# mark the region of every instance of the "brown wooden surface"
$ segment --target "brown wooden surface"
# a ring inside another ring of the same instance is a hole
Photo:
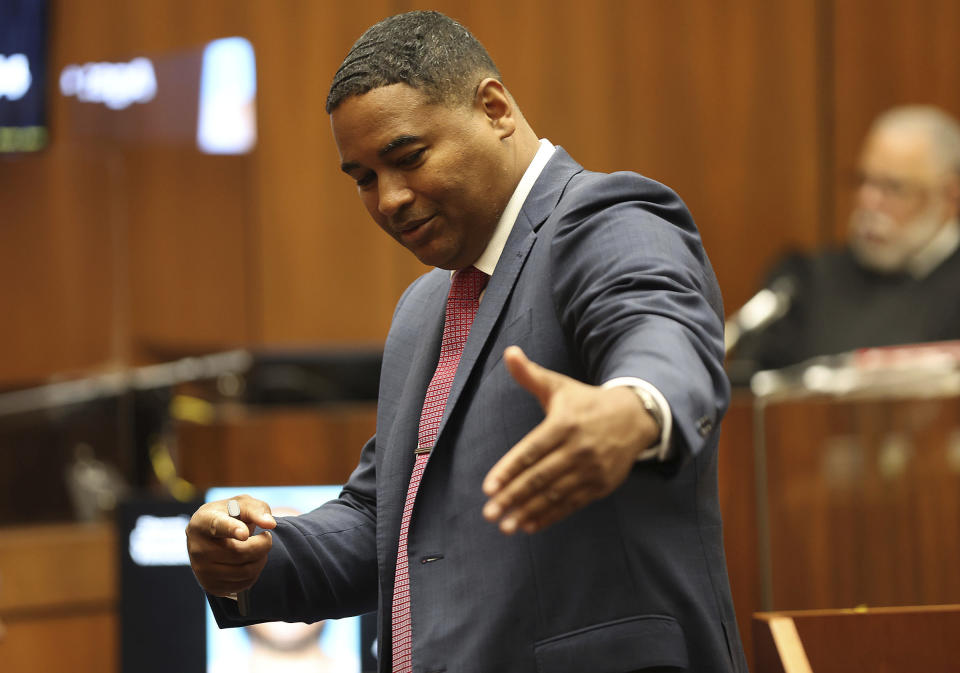
[[[167,351],[200,351],[244,343],[285,344],[381,342],[395,299],[422,266],[372,225],[338,166],[322,103],[331,75],[362,28],[391,13],[431,3],[380,0],[370,3],[285,3],[282,9],[261,2],[224,0],[124,3],[51,1],[50,101],[51,146],[41,154],[0,160],[0,280],[7,289],[0,302],[7,329],[0,331],[0,384],[9,386],[110,361],[150,360]],[[535,129],[564,146],[589,169],[636,169],[677,189],[698,221],[731,311],[750,295],[763,271],[788,247],[810,248],[841,236],[848,209],[849,174],[867,124],[883,107],[907,101],[930,101],[960,113],[959,60],[953,57],[960,8],[951,0],[727,2],[605,0],[597,3],[498,0],[480,5],[462,0],[445,0],[433,5],[465,21],[489,47]],[[129,120],[146,112],[111,113],[65,99],[56,92],[56,77],[66,64],[152,55],[160,66],[196,53],[207,40],[233,34],[248,35],[258,56],[260,144],[248,157],[203,157],[188,141],[160,142],[157,136],[173,117],[188,119],[196,101],[183,97],[161,103],[143,127]],[[121,142],[111,136],[111,124],[118,119],[141,133]]]
[[[0,670],[24,673],[58,671],[110,673],[118,669],[118,651],[116,537],[112,524],[60,524],[0,528],[0,621],[6,626],[6,635],[0,643]],[[375,430],[375,405],[355,404],[308,410],[284,409],[248,413],[234,409],[221,410],[217,421],[209,426],[179,422],[176,435],[180,474],[199,487],[331,483],[344,483],[356,465],[361,447]]]
[[[862,140],[873,118],[891,106],[912,103],[934,103],[960,118],[960,60],[957,56],[956,35],[960,25],[960,4],[952,0],[834,0],[829,3],[832,29],[830,82],[823,82],[832,92],[832,108],[829,112],[835,148],[832,158],[832,182],[837,188],[833,239],[844,240],[853,193],[852,186]]]
[[[784,616],[793,620],[813,673],[900,673],[916,671],[926,673],[954,673],[960,656],[960,604],[918,607],[878,608],[861,611],[847,610],[759,613],[753,619],[756,647],[754,673],[784,673],[785,669],[777,655],[770,632],[771,623]]]
[[[816,3],[751,0],[706,3],[615,0],[586,4],[570,0],[543,0],[478,4],[449,0],[442,2],[413,2],[411,6],[438,8],[465,22],[488,48],[534,130],[565,148],[586,168],[596,170],[633,170],[671,186],[686,201],[701,231],[730,310],[750,297],[772,259],[786,248],[816,246],[819,220],[818,161],[822,150],[818,123],[817,36]]]
[[[772,405],[765,414],[766,426],[769,516],[771,537],[772,607],[778,609],[847,608],[859,605],[935,604],[960,601],[960,580],[955,569],[960,563],[960,398],[937,400],[876,401],[845,402],[810,400]],[[719,453],[720,495],[728,569],[741,635],[749,661],[754,652],[751,614],[765,608],[762,589],[763,563],[759,545],[751,397],[744,394],[736,396],[724,422]]]
[[[375,404],[355,405],[332,406],[325,410],[281,410],[265,412],[240,412],[221,419],[210,425],[200,425],[182,422],[177,425],[178,462],[182,477],[202,489],[214,486],[247,486],[303,484],[343,484],[357,465],[362,446],[375,432]]]
[[[116,583],[115,534],[112,526],[107,524],[53,524],[43,526],[7,527],[0,530],[0,611],[6,621],[10,616],[22,613],[38,613],[58,607],[108,603],[116,600]]]
[[[395,299],[422,266],[369,222],[348,179],[341,175],[322,104],[329,80],[352,41],[372,21],[417,4],[392,0],[363,3],[286,3],[283,9],[248,1],[114,3],[96,0],[80,4],[52,1],[51,80],[66,64],[154,56],[159,69],[198,50],[206,40],[232,34],[249,35],[258,56],[260,142],[248,157],[206,157],[188,142],[159,142],[156,135],[196,107],[191,98],[158,99],[161,119],[134,108],[118,114],[63,98],[50,86],[51,147],[43,154],[0,161],[0,202],[4,203],[0,242],[0,278],[9,289],[0,308],[16,328],[0,331],[0,382],[10,385],[111,361],[127,362],[161,358],[165,352],[202,351],[250,342],[271,345],[382,341]],[[498,1],[481,7],[462,0],[447,0],[438,6],[467,22],[490,49],[536,130],[564,146],[590,169],[635,169],[674,186],[692,207],[731,307],[745,300],[769,259],[789,245],[815,245],[818,219],[817,169],[821,144],[817,115],[817,14],[808,2],[666,3],[608,0],[596,4]],[[141,131],[121,141],[112,136],[119,127]]]
[[[81,613],[38,617],[34,619],[4,618],[7,631],[5,639],[0,642],[0,659],[4,670],[13,673],[117,673],[119,669],[118,621],[115,609],[111,607],[94,607]]]
[[[396,2],[378,1],[359,3],[291,3],[284,12],[266,3],[250,3],[251,28],[259,59],[260,77],[259,107],[261,136],[255,165],[256,223],[251,243],[251,270],[258,282],[255,304],[257,341],[270,345],[357,342],[382,343],[396,302],[406,285],[427,269],[375,226],[357,196],[355,184],[342,172],[324,106],[329,83],[353,42],[367,26],[401,9]]]
[[[755,469],[753,450],[753,398],[746,391],[738,391],[722,423],[718,460],[720,506],[723,519],[724,546],[731,589],[737,617],[737,625],[749,664],[752,654],[752,638],[751,619],[753,612],[762,609],[756,511]]]
[[[59,144],[42,156],[0,162],[0,285],[0,310],[4,327],[0,331],[0,380],[7,386],[26,383],[54,372],[76,369],[112,358],[119,343],[114,312],[117,281],[114,265],[119,253],[114,240],[111,220],[102,211],[110,199],[106,188],[110,167],[104,154],[96,152],[84,153]]]
[[[773,609],[843,608],[859,605],[903,605],[960,602],[960,417],[960,398],[921,400],[840,402],[824,400],[785,402],[770,406],[765,414]]]
[[[792,618],[783,616],[778,613],[755,613],[752,622],[752,640],[753,644],[751,669],[756,673],[813,673],[795,623]]]
[[[0,528],[0,620],[7,629],[0,645],[0,670],[19,673],[80,672],[110,673],[117,670],[117,620],[116,613],[118,574],[116,566],[115,532],[109,524],[31,526]]]

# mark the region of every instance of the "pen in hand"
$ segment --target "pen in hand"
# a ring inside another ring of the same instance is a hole
[[[247,616],[249,611],[249,605],[250,599],[249,594],[249,590],[243,590],[233,594],[237,600],[238,613],[242,616]],[[234,518],[240,518],[240,507],[238,501],[234,499],[230,499],[227,504],[228,514]]]

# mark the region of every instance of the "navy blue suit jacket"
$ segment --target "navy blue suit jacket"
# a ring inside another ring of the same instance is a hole
[[[488,284],[454,380],[436,442],[420,486],[409,535],[414,671],[462,673],[562,672],[620,673],[652,666],[673,666],[694,671],[746,671],[726,576],[716,484],[717,436],[730,391],[723,369],[722,306],[717,283],[694,224],[681,200],[668,188],[632,173],[599,174],[586,171],[558,148],[529,194]],[[414,457],[420,408],[438,357],[449,272],[434,269],[413,283],[399,301],[385,347],[375,438],[370,441],[340,498],[306,515],[280,520],[266,569],[252,590],[253,620],[310,621],[380,609],[381,671],[390,671],[390,607],[401,514]],[[482,479],[499,458],[544,418],[537,401],[512,380],[501,359],[505,347],[518,344],[534,362],[594,385],[623,375],[644,378],[664,393],[673,413],[675,458],[667,464],[640,462],[612,494],[539,533],[506,536],[482,517]],[[221,626],[244,623],[229,603],[213,600]]]

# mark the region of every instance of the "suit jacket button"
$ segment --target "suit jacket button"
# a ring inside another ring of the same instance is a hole
[[[713,422],[709,417],[705,416],[698,419],[697,424],[697,429],[699,433],[702,437],[706,437],[713,429]]]

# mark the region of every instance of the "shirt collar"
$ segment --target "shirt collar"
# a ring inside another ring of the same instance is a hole
[[[945,224],[930,241],[913,255],[908,261],[906,267],[907,272],[914,278],[920,280],[927,276],[960,247],[960,223],[957,218],[953,218]]]
[[[504,248],[507,240],[522,207],[535,182],[555,151],[554,145],[548,140],[544,138],[539,140],[540,146],[517,186],[500,217],[489,242],[484,251],[473,265],[488,275],[492,276]]]

